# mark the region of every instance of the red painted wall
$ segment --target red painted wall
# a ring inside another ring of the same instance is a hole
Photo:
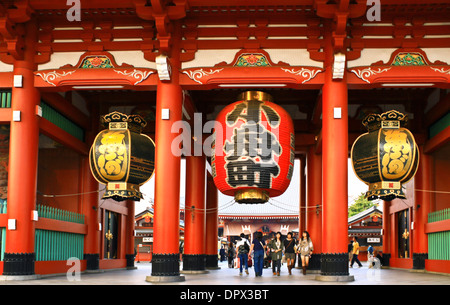
[[[60,147],[56,148],[41,148],[39,151],[38,174],[38,179],[37,188],[38,192],[37,201],[40,204],[74,212],[80,212],[79,207],[81,196],[47,197],[41,195],[75,194],[80,193],[80,156],[68,148]]]

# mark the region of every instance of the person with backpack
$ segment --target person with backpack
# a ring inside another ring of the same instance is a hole
[[[240,237],[241,238],[236,244],[236,252],[240,261],[240,268],[239,266],[240,271],[239,275],[243,275],[241,274],[244,268],[247,275],[249,274],[248,269],[248,256],[250,248],[250,246],[249,241],[244,237],[246,236],[242,233],[241,232]]]

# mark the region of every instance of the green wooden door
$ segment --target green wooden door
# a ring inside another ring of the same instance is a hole
[[[117,259],[118,229],[118,214],[110,211],[106,211],[105,213],[104,248],[104,258],[109,259]]]
[[[399,258],[409,258],[410,251],[409,250],[410,233],[409,226],[409,210],[405,210],[398,213],[398,254]]]

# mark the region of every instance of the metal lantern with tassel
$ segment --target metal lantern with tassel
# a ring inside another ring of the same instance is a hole
[[[369,200],[373,200],[378,198],[389,201],[395,198],[406,198],[401,186],[410,180],[415,174],[417,170],[419,160],[418,151],[418,147],[412,134],[408,129],[404,128],[408,120],[406,115],[395,110],[391,110],[382,114],[370,114],[363,121],[363,125],[368,129],[368,133],[359,136],[353,145],[351,152],[351,158],[354,171],[358,178],[370,187],[364,196]]]
[[[151,138],[141,133],[142,129],[146,126],[146,122],[138,115],[126,115],[119,112],[113,112],[102,117],[102,122],[104,126],[108,128],[100,132],[96,137],[89,153],[91,172],[98,182],[106,185],[106,191],[102,198],[111,198],[117,201],[127,200],[128,199],[138,201],[144,197],[138,188],[152,177],[154,170],[155,144]]]

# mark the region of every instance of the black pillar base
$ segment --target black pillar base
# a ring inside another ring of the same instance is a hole
[[[220,269],[220,267],[218,267],[218,256],[216,255],[205,255],[206,268],[209,269]]]
[[[426,269],[425,268],[425,260],[428,259],[428,254],[426,253],[413,253],[413,269],[420,270]]]
[[[152,276],[179,276],[180,272],[179,268],[180,256],[179,254],[157,254],[153,253],[151,262],[152,264]]]
[[[310,270],[321,270],[321,260],[322,254],[312,254],[309,261],[309,265],[307,269]],[[300,268],[301,266],[301,257],[300,259]]]
[[[183,271],[201,271],[205,270],[206,265],[205,260],[205,255],[203,254],[183,254]]]
[[[99,254],[84,254],[84,259],[85,259],[87,263],[86,270],[98,270],[99,268]]]
[[[35,273],[35,253],[4,253],[4,264],[3,275],[8,276],[15,275],[13,276],[34,275]]]
[[[390,265],[390,260],[391,254],[389,253],[383,253],[382,257],[382,261],[381,263],[383,267],[389,267]]]
[[[344,276],[349,275],[348,266],[348,253],[322,253],[321,258],[321,274],[323,275]]]
[[[348,267],[349,269],[348,258],[348,253],[321,253],[321,274],[314,278],[319,281],[340,282],[347,282],[354,281],[354,276],[349,274]]]
[[[127,269],[135,269],[136,267],[134,266],[135,256],[134,254],[126,254],[126,265]]]
[[[166,282],[177,282],[185,280],[184,276],[180,276],[179,264],[180,260],[180,254],[157,254],[153,253],[151,262],[152,264],[152,271],[151,276],[146,276],[146,281],[151,282],[157,283]]]

